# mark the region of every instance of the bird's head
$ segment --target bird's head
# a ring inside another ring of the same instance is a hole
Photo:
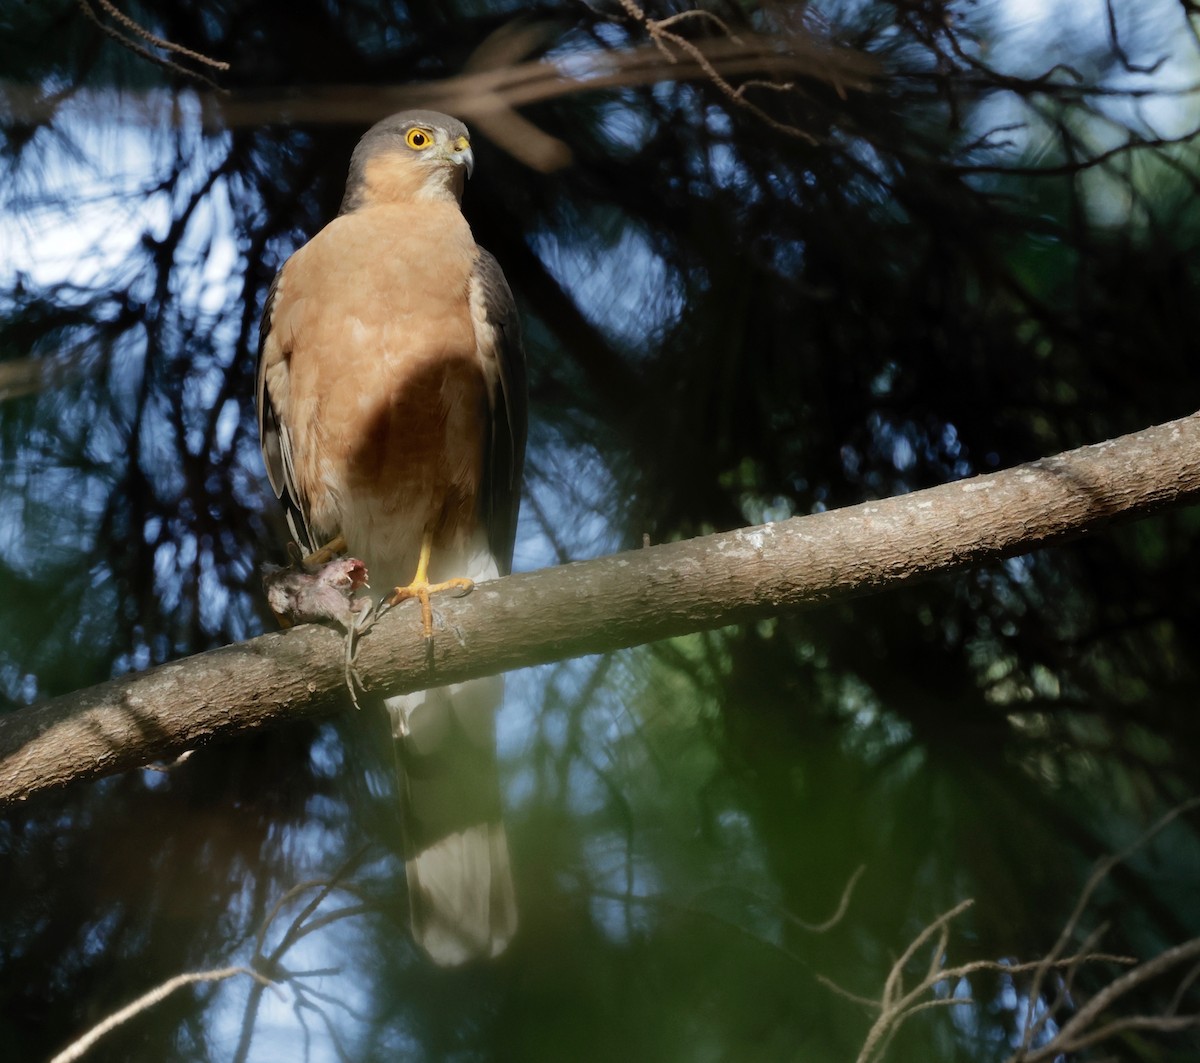
[[[375,124],[360,140],[352,155],[342,214],[370,205],[452,199],[461,200],[465,181],[472,171],[474,159],[466,126],[455,118],[434,111],[412,110],[393,115]]]

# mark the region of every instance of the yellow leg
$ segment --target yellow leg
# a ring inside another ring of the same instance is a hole
[[[313,567],[322,565],[332,560],[347,549],[347,542],[341,534],[317,550],[301,559],[301,565]]]
[[[425,639],[431,639],[433,632],[431,594],[450,589],[457,589],[465,593],[474,587],[473,581],[467,578],[455,578],[435,584],[428,583],[428,569],[432,548],[432,532],[427,530],[423,535],[416,573],[411,583],[406,587],[397,587],[388,601],[389,607],[411,598],[417,598],[421,605],[422,628]]]

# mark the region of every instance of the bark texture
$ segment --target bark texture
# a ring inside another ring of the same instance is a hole
[[[1197,414],[1134,434],[1006,470],[886,500],[509,577],[481,585],[465,598],[438,596],[436,633],[430,645],[421,637],[417,604],[409,602],[386,615],[361,641],[356,666],[369,688],[401,693],[541,662],[616,649],[762,617],[986,563],[1089,533],[1111,522],[1200,499],[1200,418]],[[325,715],[345,705],[342,635],[324,627],[305,625],[195,656],[12,712],[0,720],[0,805],[76,780],[99,777],[179,754],[198,745],[300,717]]]

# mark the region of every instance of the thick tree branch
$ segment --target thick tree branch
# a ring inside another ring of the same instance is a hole
[[[430,647],[421,637],[416,606],[401,606],[387,615],[362,639],[356,665],[368,688],[402,692],[573,656],[602,652],[762,617],[968,568],[1082,535],[1106,524],[1200,498],[1200,418],[1199,414],[1124,437],[1000,472],[877,502],[515,576],[481,585],[466,598],[438,600],[441,622]],[[307,625],[195,656],[16,711],[0,721],[0,804],[22,799],[76,779],[96,778],[176,755],[195,746],[281,722],[330,713],[345,704],[342,637],[333,630]]]

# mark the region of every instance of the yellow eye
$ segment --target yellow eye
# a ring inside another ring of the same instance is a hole
[[[420,128],[412,128],[407,133],[405,139],[408,146],[416,150],[422,150],[429,147],[433,142],[432,134],[427,130]]]

